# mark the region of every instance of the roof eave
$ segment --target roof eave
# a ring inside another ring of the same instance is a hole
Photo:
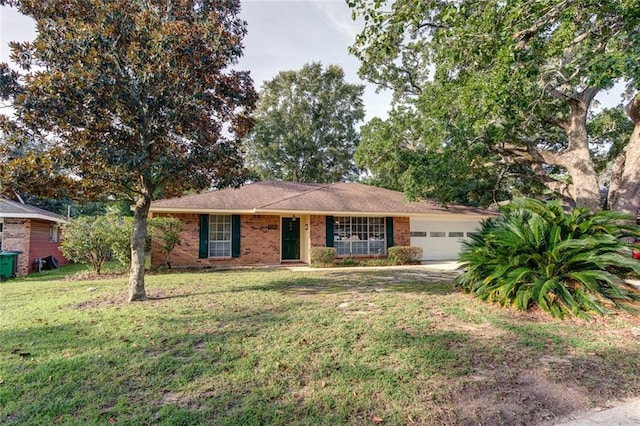
[[[379,216],[408,217],[451,218],[453,216],[458,217],[462,220],[466,219],[471,220],[476,220],[479,218],[486,218],[494,216],[490,213],[483,214],[474,212],[467,212],[463,213],[457,212],[421,212],[417,213],[411,212],[373,211],[360,211],[296,210],[270,209],[213,209],[191,208],[152,207],[149,213],[179,213],[202,214],[213,214],[217,213],[228,214],[254,214],[277,215],[296,215],[300,216],[305,215],[358,216],[381,217]]]
[[[47,221],[51,222],[64,223],[69,222],[65,218],[59,217],[54,217],[40,214],[18,213],[0,213],[0,218],[23,219],[35,219]]]
[[[170,207],[151,207],[149,211],[151,213],[179,213],[202,214],[213,214],[217,213],[228,214],[254,214],[256,213],[255,209],[220,209],[198,208]]]
[[[463,213],[457,212],[415,212],[371,211],[333,211],[287,210],[278,210],[256,209],[255,213],[262,214],[278,214],[313,215],[352,216],[356,215],[361,216],[409,217],[428,217],[432,218],[437,217],[445,217],[458,216],[461,218],[467,218],[470,220],[476,220],[479,218],[488,218],[494,216],[490,213],[483,214],[474,212],[467,212]]]

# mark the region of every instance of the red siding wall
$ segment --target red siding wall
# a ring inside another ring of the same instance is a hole
[[[29,271],[33,272],[34,263],[35,259],[50,256],[56,257],[60,265],[66,264],[67,260],[63,255],[60,249],[61,235],[60,229],[58,229],[58,235],[57,242],[50,242],[50,227],[54,223],[36,220],[31,220],[31,232],[29,258]]]

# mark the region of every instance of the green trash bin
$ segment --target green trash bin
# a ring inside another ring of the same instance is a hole
[[[17,267],[17,258],[20,252],[0,252],[0,280],[7,279],[14,277],[16,273]]]

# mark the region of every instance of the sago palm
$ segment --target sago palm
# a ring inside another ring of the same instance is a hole
[[[640,262],[629,256],[632,237],[637,236],[640,229],[634,225],[635,218],[617,212],[603,211],[595,213],[576,208],[567,213],[558,202],[543,202],[531,199],[519,199],[501,208],[501,216],[484,221],[479,231],[466,242],[460,258],[464,272],[456,281],[461,287],[482,299],[525,310],[536,305],[558,319],[570,315],[585,318],[592,312],[602,315],[612,312],[612,308],[635,310],[640,299],[640,292],[620,277],[632,272],[640,273]]]

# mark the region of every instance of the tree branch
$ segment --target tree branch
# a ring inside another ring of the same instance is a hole
[[[565,0],[554,6],[533,25],[527,29],[517,32],[513,35],[513,39],[518,41],[517,45],[519,49],[523,49],[527,42],[531,39],[546,25],[552,22],[556,21],[561,12],[567,8],[569,4],[571,4],[573,0]]]
[[[640,94],[636,94],[632,100],[625,106],[625,111],[631,120],[636,124],[640,122]]]

